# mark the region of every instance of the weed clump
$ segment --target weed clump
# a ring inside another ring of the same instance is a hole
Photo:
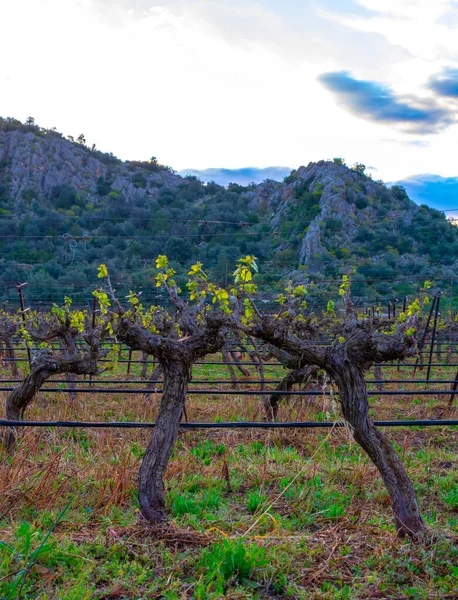
[[[254,544],[245,547],[242,540],[234,541],[225,540],[221,543],[217,544],[211,549],[205,552],[200,565],[206,570],[196,589],[196,596],[197,600],[203,600],[209,597],[209,593],[213,593],[217,597],[222,597],[229,585],[239,585],[257,588],[258,584],[254,579],[255,573],[267,565],[265,550]]]

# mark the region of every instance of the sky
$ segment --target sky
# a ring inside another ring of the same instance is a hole
[[[458,2],[451,0],[3,0],[0,4],[0,57],[0,115],[24,120],[31,115],[39,125],[76,136],[83,132],[88,142],[123,159],[144,160],[154,156],[175,169],[297,167],[312,161],[342,156],[348,164],[363,162],[374,178],[393,182],[422,172],[448,178],[457,176],[458,110]]]

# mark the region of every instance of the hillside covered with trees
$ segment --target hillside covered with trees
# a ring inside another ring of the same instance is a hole
[[[60,301],[66,293],[82,304],[90,302],[99,263],[107,264],[119,294],[132,289],[143,291],[144,297],[154,301],[157,294],[151,268],[157,254],[168,254],[181,280],[193,262],[202,261],[218,283],[225,284],[231,279],[231,269],[240,255],[257,255],[261,271],[260,288],[266,299],[286,279],[313,283],[310,302],[327,302],[342,274],[353,270],[353,296],[361,305],[414,293],[424,279],[433,280],[437,286],[448,289],[458,260],[458,232],[439,211],[412,203],[401,186],[389,188],[365,175],[363,164],[348,168],[342,159],[311,163],[292,172],[282,183],[268,180],[256,186],[205,184],[194,177],[181,177],[153,157],[150,161],[121,161],[114,156],[86,146],[84,137],[66,138],[55,130],[43,130],[30,119],[24,124],[14,119],[0,119],[0,301],[17,302],[16,283],[28,281],[27,298],[29,303]]]

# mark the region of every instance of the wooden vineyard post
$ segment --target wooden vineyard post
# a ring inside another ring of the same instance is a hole
[[[450,282],[450,296],[449,309],[450,317],[448,318],[452,319],[453,305],[453,295],[454,279],[455,278],[451,277]]]
[[[21,284],[17,284],[16,288],[18,292],[21,312],[21,315],[23,323],[25,324],[26,320],[25,316],[26,308],[25,310],[24,298],[22,289],[27,285],[27,283],[23,283]],[[31,353],[28,344],[26,344],[27,348],[27,351],[29,367],[30,369],[31,363]]]
[[[441,292],[438,292],[435,298],[436,300],[436,304],[433,327],[431,343],[430,344],[430,349],[428,365],[427,372],[426,380],[429,381],[431,369],[431,364],[433,353],[435,338],[437,327],[437,323],[439,307]]]
[[[15,349],[14,349],[12,340],[10,335],[6,335],[4,339],[5,351],[5,358],[7,362],[9,362],[10,366],[11,374],[13,378],[17,378],[19,375],[16,359]],[[4,313],[7,313],[7,308],[8,300],[3,303],[2,309]]]
[[[420,343],[418,347],[419,356],[416,360],[413,373],[413,376],[415,376],[416,370],[420,359],[421,361],[421,353],[424,347],[429,327],[433,312],[436,303],[437,297],[435,296],[433,300],[425,327],[425,329]]]
[[[457,388],[458,388],[458,370],[455,376],[455,380],[453,384],[452,390],[449,401],[449,406],[450,408],[453,404],[453,403]]]
[[[97,303],[96,297],[93,297],[92,316],[92,330],[96,329],[95,328],[96,321]],[[90,373],[89,378],[90,383],[89,384],[91,388],[92,386],[92,373],[91,375]]]

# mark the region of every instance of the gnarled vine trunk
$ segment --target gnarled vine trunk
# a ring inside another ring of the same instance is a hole
[[[13,421],[22,420],[26,409],[31,403],[41,388],[45,381],[54,375],[62,373],[82,374],[89,374],[93,375],[97,373],[97,366],[96,361],[92,355],[82,356],[64,355],[54,356],[46,352],[37,356],[32,360],[30,373],[25,378],[22,383],[13,390],[9,395],[6,402],[6,419]],[[5,436],[5,440],[9,446],[15,442],[15,428],[10,428]]]
[[[141,375],[140,375],[143,380],[147,378],[148,364],[148,354],[142,351],[141,356],[142,366],[141,371]]]
[[[24,381],[11,392],[6,401],[6,418],[9,420],[22,420],[27,407],[32,401],[41,388],[43,384],[53,373],[49,369],[47,364],[39,364],[32,370],[30,374],[25,377]]]
[[[382,369],[380,365],[376,364],[374,367],[374,376],[375,380],[379,381],[379,382],[383,380],[383,374]],[[377,383],[376,386],[377,391],[382,391],[383,389],[383,384],[381,383]]]
[[[313,376],[315,376],[318,371],[318,367],[310,365],[301,368],[290,371],[282,380],[275,389],[276,392],[283,391],[290,392],[295,384],[308,383]],[[279,393],[270,395],[268,407],[270,416],[269,420],[276,420],[278,416],[279,403],[287,396]]]
[[[152,365],[156,365],[152,372],[146,385],[147,392],[145,396],[146,399],[149,400],[151,396],[151,392],[156,388],[158,380],[162,377],[162,372],[161,365],[154,361]]]
[[[243,357],[238,358],[235,351],[230,351],[229,353],[235,366],[240,372],[244,377],[250,377],[250,373],[249,372],[241,363]]]
[[[190,361],[182,360],[165,361],[161,360],[160,362],[164,378],[164,387],[159,412],[151,439],[143,459],[140,470],[138,494],[141,513],[147,520],[153,523],[158,523],[167,519],[163,477],[179,431],[179,425],[183,411],[192,369]]]
[[[155,428],[142,462],[140,470],[138,494],[141,513],[149,522],[158,523],[167,520],[163,479],[170,456],[179,431],[179,424],[184,410],[188,386],[192,373],[192,366],[195,361],[207,355],[220,351],[226,341],[222,332],[227,318],[221,314],[205,316],[205,321],[200,322],[195,318],[189,325],[188,321],[192,316],[192,312],[183,311],[181,322],[182,331],[190,333],[178,339],[172,335],[155,335],[140,325],[125,318],[120,319],[117,329],[118,339],[134,350],[139,350],[158,359],[163,376],[163,391]]]
[[[339,396],[343,414],[352,431],[355,441],[364,449],[379,471],[389,494],[397,530],[400,536],[409,535],[413,536],[426,528],[421,517],[415,491],[404,467],[391,444],[384,434],[377,430],[369,416],[369,407],[366,384],[364,374],[373,364],[402,359],[415,354],[417,349],[416,339],[408,334],[408,328],[412,325],[418,330],[418,324],[415,317],[392,333],[383,332],[384,323],[363,322],[359,323],[350,318],[341,329],[341,334],[332,346],[325,348],[300,339],[286,329],[278,319],[265,317],[252,329],[253,333],[271,345],[274,353],[284,365],[294,369],[302,368],[308,365],[315,365],[328,373],[339,387]]]
[[[69,389],[69,398],[72,402],[76,400],[76,394],[75,390],[76,386],[76,382],[77,380],[74,374],[69,372],[66,377],[66,379]],[[60,347],[63,353],[67,350],[65,344],[62,340],[59,340]],[[72,349],[75,353],[77,347],[73,344],[72,343]]]
[[[237,377],[236,377],[234,369],[231,363],[231,356],[229,352],[224,348],[223,347],[221,351],[223,360],[225,362],[228,369],[233,389],[237,389]]]
[[[419,508],[414,488],[403,465],[387,437],[377,429],[369,416],[369,408],[366,384],[363,371],[348,361],[338,365],[333,365],[329,370],[338,386],[341,406],[344,417],[350,426],[355,440],[365,451],[377,468],[389,493],[396,528],[400,536],[414,535],[426,528],[420,514]]]

